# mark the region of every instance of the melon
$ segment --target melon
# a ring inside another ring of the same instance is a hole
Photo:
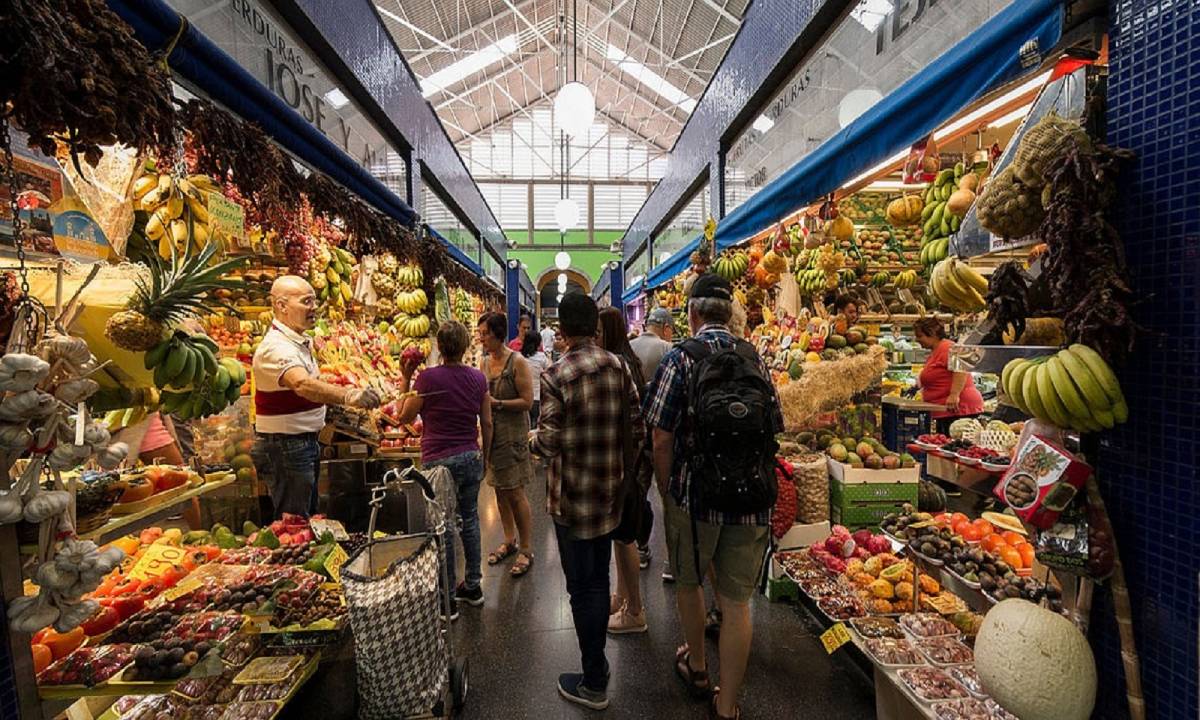
[[[884,469],[894,470],[899,468],[901,464],[899,456],[895,455],[888,455],[883,457],[882,461]]]
[[[1065,617],[1022,599],[1006,599],[991,609],[985,617],[975,642],[975,665],[985,690],[1009,712],[1025,720],[1085,720],[1091,715],[1095,702],[1097,679],[1094,656],[1085,636]]]
[[[869,346],[865,343],[857,343],[853,348],[856,354],[864,354],[868,352]]]
[[[848,456],[848,451],[845,445],[839,442],[831,444],[828,449],[829,456],[833,459],[840,462],[845,462]]]
[[[882,469],[884,466],[884,460],[878,455],[875,454],[867,456],[864,460],[864,465],[870,469]]]
[[[234,470],[240,470],[246,468],[253,468],[254,466],[251,456],[247,454],[239,454],[234,457],[231,462],[231,465]]]
[[[952,193],[946,203],[946,210],[955,216],[964,217],[967,213],[974,202],[976,197],[975,193],[969,189],[959,189]]]
[[[827,235],[831,236],[838,241],[848,241],[852,239],[854,235],[854,226],[852,221],[844,216],[839,216],[828,223],[825,227],[825,231]]]
[[[852,452],[848,454],[846,462],[849,465],[854,468],[861,468],[864,466],[863,462],[861,458],[858,454]]]
[[[857,440],[852,436],[848,436],[843,438],[841,442],[848,448],[856,448],[857,444]]]
[[[858,327],[850,327],[845,334],[845,340],[850,345],[856,345],[865,341],[865,335]]]
[[[844,336],[838,334],[834,334],[829,337],[826,343],[826,347],[834,349],[840,349],[846,347],[848,343],[848,339]]]
[[[866,442],[861,442],[857,444],[855,451],[860,457],[867,458],[875,454],[874,449],[871,445]]]

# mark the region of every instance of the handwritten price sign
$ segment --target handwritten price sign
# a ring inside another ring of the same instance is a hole
[[[187,553],[185,549],[166,544],[151,545],[130,571],[128,576],[138,580],[145,580],[159,576],[165,573],[174,565],[181,564]]]
[[[820,635],[820,639],[827,653],[831,654],[845,644],[852,640],[847,629],[842,623],[836,623]]]

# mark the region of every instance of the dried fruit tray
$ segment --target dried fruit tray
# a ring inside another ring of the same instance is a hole
[[[287,656],[262,657],[254,658],[234,679],[234,684],[242,685],[249,684],[268,684],[280,682],[291,676],[293,672],[303,664],[304,660],[303,656],[297,655]]]

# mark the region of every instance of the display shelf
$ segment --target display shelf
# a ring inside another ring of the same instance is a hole
[[[926,452],[926,474],[965,490],[982,495],[987,496],[991,494],[999,473],[972,466],[967,466],[952,459],[940,457]]]
[[[83,540],[92,540],[98,544],[102,544],[117,534],[133,525],[144,522],[152,523],[169,516],[171,511],[184,503],[233,484],[236,480],[236,474],[228,473],[223,479],[208,482],[187,490],[164,503],[155,505],[137,512],[112,518],[96,530],[78,535]]]
[[[910,325],[923,317],[934,317],[945,323],[951,321],[954,316],[943,313],[929,313],[925,315],[913,314],[905,314],[901,313],[888,315],[881,313],[860,313],[859,319],[859,323],[897,323]]]

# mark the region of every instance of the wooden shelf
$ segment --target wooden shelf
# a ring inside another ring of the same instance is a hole
[[[102,544],[118,532],[140,522],[167,517],[174,508],[193,499],[233,484],[236,480],[236,475],[230,472],[224,479],[208,482],[188,490],[165,503],[159,504],[131,514],[114,517],[102,526],[90,532],[78,535],[81,540],[92,540],[98,544]]]

